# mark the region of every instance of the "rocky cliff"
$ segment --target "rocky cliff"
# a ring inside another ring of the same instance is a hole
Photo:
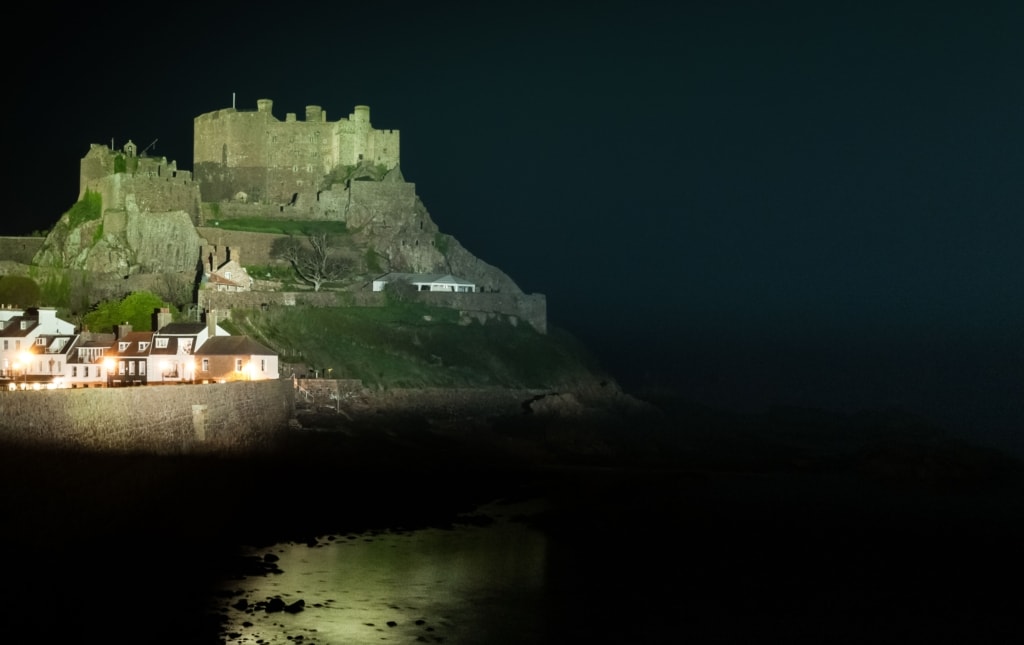
[[[454,238],[441,232],[415,191],[415,185],[406,181],[397,167],[382,176],[358,172],[314,196],[302,196],[289,206],[228,202],[204,210],[197,226],[187,211],[158,212],[151,203],[137,199],[129,192],[123,196],[123,209],[103,207],[101,216],[89,220],[64,214],[49,235],[32,262],[38,266],[82,270],[101,275],[130,276],[149,274],[194,275],[205,245],[242,251],[244,266],[286,264],[272,254],[273,243],[283,235],[232,230],[231,219],[303,220],[316,221],[332,220],[344,222],[349,232],[337,250],[353,259],[353,277],[346,282],[353,288],[365,286],[382,272],[448,273],[474,282],[482,291],[521,294],[519,287],[507,274],[473,255]]]

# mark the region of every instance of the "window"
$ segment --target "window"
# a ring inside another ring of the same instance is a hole
[[[266,372],[266,361],[265,359],[261,359],[261,370],[262,372]]]
[[[119,352],[123,352],[127,350],[130,344],[129,342],[119,342]]]
[[[129,361],[128,364],[128,375],[130,376],[134,376],[135,374],[135,361]]]
[[[89,365],[88,367],[87,365],[83,367],[83,377],[89,377]]]
[[[163,337],[155,339],[155,347],[159,349],[167,348],[168,344],[168,340],[166,337]]]
[[[4,340],[3,343],[3,348],[5,351],[9,349],[9,342],[8,340]]]
[[[142,352],[146,350],[149,346],[149,342],[139,342],[139,351]]]
[[[72,366],[71,371],[71,377],[77,377],[77,366]]]
[[[243,363],[242,359],[238,358],[239,359],[235,359],[235,371],[237,372],[241,372],[243,368]]]
[[[118,374],[123,376],[125,373],[125,361],[121,360],[122,361],[118,361]]]
[[[144,362],[140,362],[139,365],[139,375],[141,376],[145,376],[146,374],[146,363]]]
[[[201,369],[204,373],[209,371],[209,359],[204,358],[203,360],[202,358],[202,365]]]
[[[46,339],[41,337],[35,339],[35,344],[39,346],[45,346],[46,344]]]

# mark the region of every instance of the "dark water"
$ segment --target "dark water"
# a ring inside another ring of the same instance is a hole
[[[499,501],[479,508],[468,523],[441,530],[322,536],[313,544],[284,543],[252,551],[254,555],[276,554],[282,573],[228,582],[231,598],[221,601],[232,643],[285,643],[301,636],[306,643],[436,642],[457,643],[646,643],[679,642],[716,643],[1015,642],[1024,632],[1021,595],[1007,592],[1023,572],[1017,550],[1021,536],[1019,498],[992,491],[940,491],[923,487],[898,487],[845,474],[682,472],[632,472],[613,469],[560,473],[544,498],[509,505]],[[254,603],[279,596],[288,604],[302,598],[307,606],[298,615],[251,610]],[[229,607],[240,598],[248,599],[246,609]]]
[[[1014,591],[1023,575],[1024,491],[1019,464],[964,445],[889,436],[865,446],[801,444],[785,432],[785,445],[742,434],[712,442],[682,442],[667,454],[643,427],[624,425],[609,429],[504,428],[484,447],[478,437],[412,427],[303,435],[277,453],[259,458],[116,456],[33,451],[8,447],[2,454],[0,499],[3,503],[2,564],[6,635],[36,642],[173,643],[296,643],[425,642],[452,643],[1018,643],[1024,633],[1024,596]],[[508,448],[529,438],[535,448],[574,449],[556,464],[522,460]],[[287,604],[304,601],[301,613],[269,612],[258,604],[276,596]],[[255,574],[246,564],[270,554],[281,573]],[[617,445],[614,459],[590,450],[596,445]]]

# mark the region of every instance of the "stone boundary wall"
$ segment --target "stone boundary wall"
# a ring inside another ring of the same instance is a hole
[[[167,454],[222,452],[254,452],[271,448],[288,427],[289,420],[294,417],[294,387],[290,379],[199,385],[177,385],[35,391],[0,392],[0,442],[52,448]]]
[[[218,291],[210,289],[201,289],[198,293],[198,306],[204,310],[228,311],[235,308],[244,309],[260,309],[264,307],[301,305],[314,307],[373,306],[383,306],[385,302],[383,292],[327,292],[301,291],[297,292],[267,291],[232,292]]]
[[[492,318],[507,317],[514,325],[520,320],[531,325],[540,333],[547,334],[546,296],[542,294],[529,294],[493,293],[417,292],[414,297],[429,305],[459,310],[465,323],[476,321],[483,323]],[[360,291],[325,292],[264,292],[260,291],[240,292],[226,292],[204,289],[198,291],[198,306],[203,310],[258,309],[275,306],[291,306],[334,307],[357,306],[365,307],[384,306],[386,302],[384,292]]]
[[[474,293],[446,292],[417,292],[416,297],[423,302],[434,306],[458,309],[465,317],[483,322],[496,316],[505,316],[510,318],[513,324],[521,320],[531,325],[541,334],[547,334],[546,296],[542,294],[531,294],[494,292]]]
[[[46,238],[40,237],[0,237],[0,260],[4,260],[28,265],[32,263],[34,257],[43,245]]]
[[[202,226],[196,228],[198,235],[209,245],[217,247],[219,262],[224,262],[227,258],[227,248],[234,249],[240,257],[242,266],[262,266],[284,264],[278,260],[270,257],[270,252],[274,240],[288,236],[273,234],[226,230],[218,227]]]

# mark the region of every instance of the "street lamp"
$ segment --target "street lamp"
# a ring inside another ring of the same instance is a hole
[[[31,365],[32,355],[26,351],[21,353],[19,357],[24,367],[23,374],[23,381],[26,385],[24,386],[27,387],[27,375]]]
[[[115,362],[113,358],[108,357],[103,360],[103,364],[106,374],[107,386],[110,387],[113,381],[113,371],[115,366]]]

